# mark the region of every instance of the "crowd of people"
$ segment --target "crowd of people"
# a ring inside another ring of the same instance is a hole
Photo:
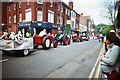
[[[116,32],[112,30],[104,37],[105,48],[105,52],[100,54],[100,64],[101,70],[104,75],[106,75],[108,80],[120,80],[120,43],[119,34],[116,34]]]
[[[11,32],[9,32],[5,31],[5,33],[4,31],[2,36],[0,36],[0,41],[1,39],[8,40],[22,40],[23,39],[23,35],[21,31],[19,30],[17,34],[14,32],[9,31]],[[47,35],[52,35],[50,31],[49,32],[45,29],[42,30],[38,32],[40,33],[35,33],[39,35],[38,36],[42,37],[44,35],[49,34]],[[31,36],[30,31],[28,30],[26,30],[25,37],[28,38]],[[34,35],[35,35],[35,34],[34,33]]]
[[[11,32],[7,33],[9,32],[4,32],[2,36],[1,35],[0,39],[11,40],[22,40],[23,38],[21,31],[18,31],[18,33],[16,35],[15,32]]]

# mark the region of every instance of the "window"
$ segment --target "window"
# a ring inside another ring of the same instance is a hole
[[[22,22],[22,13],[20,13],[19,16],[19,22]]]
[[[37,0],[38,5],[39,4],[42,4],[42,0]]]
[[[11,8],[9,4],[9,11],[11,11]]]
[[[25,20],[28,21],[32,21],[32,13],[31,9],[27,9],[26,11],[25,9]]]
[[[57,23],[60,24],[60,16],[57,16]]]
[[[58,11],[60,11],[60,3],[58,3]]]
[[[30,0],[27,0],[27,5],[30,5]]]
[[[68,10],[68,16],[70,16],[70,10]]]
[[[60,17],[60,24],[63,25],[63,17]]]
[[[67,11],[68,11],[66,8],[66,13],[67,15]]]
[[[11,23],[11,16],[9,16],[9,23]]]
[[[54,23],[54,12],[49,10],[48,11],[48,22]]]
[[[14,10],[16,10],[16,3],[14,3]]]
[[[37,21],[42,21],[42,10],[38,10],[37,13]]]
[[[14,23],[16,23],[16,15],[14,15]]]
[[[63,23],[63,17],[59,16],[57,18],[57,23],[62,25]]]
[[[54,1],[50,0],[50,7],[52,7],[52,2]]]
[[[21,0],[19,2],[19,8],[21,8],[22,2]]]
[[[63,12],[63,6],[61,6],[61,12]]]

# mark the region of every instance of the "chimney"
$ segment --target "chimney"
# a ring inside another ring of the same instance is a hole
[[[83,15],[83,13],[80,14]]]
[[[70,9],[73,9],[73,1],[71,0],[69,0],[69,5]]]

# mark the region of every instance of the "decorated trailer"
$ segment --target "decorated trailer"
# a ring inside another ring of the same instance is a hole
[[[58,46],[58,42],[57,42],[52,34],[52,30],[56,30],[54,32],[56,31],[57,33],[57,25],[50,23],[46,22],[31,21],[27,22],[18,23],[18,31],[21,31],[22,37],[22,39],[15,39],[17,38],[11,39],[5,39],[5,37],[1,38],[0,41],[0,50],[1,48],[4,53],[11,51],[18,51],[18,50],[22,52],[20,53],[24,56],[29,55],[29,52],[31,49],[38,48],[39,46],[43,46],[41,47],[46,50],[49,49],[50,49],[52,43],[53,45],[54,49],[55,48]],[[44,35],[43,33],[44,31]]]

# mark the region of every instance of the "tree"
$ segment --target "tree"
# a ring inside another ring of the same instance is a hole
[[[117,14],[115,22],[116,22],[116,26],[119,31],[120,27],[120,0],[118,0],[116,3],[116,9],[118,13]]]
[[[112,25],[108,25],[101,23],[102,24],[98,24],[96,27],[97,33],[105,35],[111,30],[113,30],[113,29]]]
[[[116,7],[116,3],[115,0],[108,0],[108,2],[107,0],[105,4],[106,12],[105,18],[107,18],[112,24],[115,31],[116,31],[116,26],[115,22],[116,16],[117,11],[115,7]]]

